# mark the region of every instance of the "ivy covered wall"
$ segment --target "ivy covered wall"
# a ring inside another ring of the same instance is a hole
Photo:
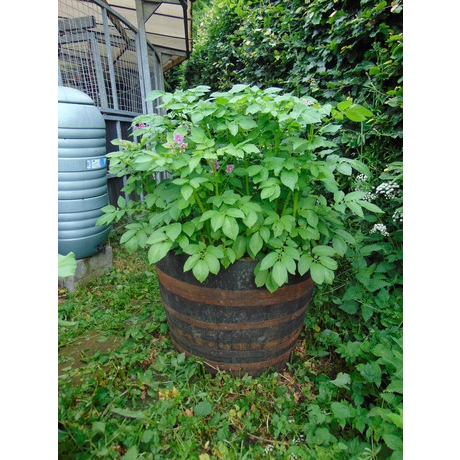
[[[402,159],[402,58],[403,5],[401,0],[384,1],[368,0],[292,0],[288,2],[281,0],[215,0],[211,3],[198,0],[194,4],[194,50],[190,58],[182,64],[172,84],[185,88],[205,83],[215,90],[226,90],[236,83],[256,84],[261,87],[277,86],[301,96],[307,94],[323,102],[338,102],[350,98],[370,109],[375,115],[360,133],[351,135],[342,141],[351,148],[376,156],[385,163]]]

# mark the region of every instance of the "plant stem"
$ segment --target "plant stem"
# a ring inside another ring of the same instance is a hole
[[[295,190],[294,194],[293,205],[293,214],[292,212],[293,217],[296,217],[297,212],[298,198],[298,190]]]
[[[202,213],[206,212],[205,211],[205,209],[203,205],[201,200],[196,192],[196,190],[194,190],[193,193],[193,195]]]

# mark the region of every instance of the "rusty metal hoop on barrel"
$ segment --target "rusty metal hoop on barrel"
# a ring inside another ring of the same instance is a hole
[[[284,368],[298,341],[314,285],[309,273],[290,277],[288,284],[271,293],[265,288],[258,288],[254,281],[254,269],[258,261],[242,259],[236,261],[226,269],[221,269],[218,275],[211,275],[202,283],[195,279],[192,273],[182,271],[187,256],[170,253],[155,265],[171,337],[175,349],[188,355],[202,358],[209,372],[213,374],[217,370],[224,370],[236,375],[248,374],[255,377],[268,370],[279,371]]]

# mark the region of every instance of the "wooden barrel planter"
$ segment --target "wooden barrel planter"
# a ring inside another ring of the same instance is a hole
[[[156,264],[161,294],[174,347],[180,352],[202,358],[211,374],[218,369],[228,371],[236,375],[248,374],[256,376],[269,369],[276,371],[283,369],[294,349],[302,328],[306,310],[310,300],[314,284],[309,274],[290,278],[289,283],[271,294],[267,289],[255,287],[253,271],[258,261],[248,260],[238,260],[227,269],[222,269],[217,276],[211,275],[202,283],[196,280],[191,272],[183,272],[183,266],[187,256],[170,254]]]

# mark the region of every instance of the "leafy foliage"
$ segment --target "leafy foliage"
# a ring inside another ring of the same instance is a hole
[[[362,199],[367,193],[363,191],[343,192],[343,177],[349,177],[354,170],[370,176],[370,171],[363,162],[342,156],[337,140],[344,120],[362,122],[372,115],[369,110],[349,100],[339,103],[335,109],[329,104],[321,105],[311,97],[300,98],[284,93],[278,88],[261,89],[255,86],[235,85],[227,92],[216,92],[204,98],[209,88],[204,86],[169,93],[154,91],[147,95],[149,99],[162,98],[165,115],[141,115],[134,120],[136,141],[115,140],[122,150],[110,153],[110,171],[117,175],[129,175],[125,191],[135,191],[144,197],[127,205],[121,197],[118,207],[107,206],[97,224],[106,224],[121,218],[125,213],[133,217],[120,241],[130,250],[147,247],[151,264],[161,261],[169,251],[188,254],[184,269],[190,270],[200,282],[243,257],[261,260],[255,269],[256,286],[265,286],[272,292],[288,282],[288,275],[310,273],[316,284],[331,283],[337,266],[336,257],[345,255],[347,245],[354,242],[342,223],[351,215],[364,216],[364,209],[373,213],[383,213],[378,206]],[[156,179],[160,174],[168,174],[159,184]]]
[[[298,458],[312,459],[335,458],[340,459],[401,458],[402,402],[402,347],[399,322],[402,316],[396,305],[398,285],[389,283],[384,289],[389,293],[385,309],[362,321],[362,311],[351,314],[338,307],[339,290],[334,291],[330,302],[332,287],[318,289],[307,318],[302,338],[286,369],[279,373],[266,373],[257,378],[245,376],[240,379],[220,371],[214,376],[205,373],[201,361],[173,351],[155,273],[151,271],[146,254],[130,255],[116,245],[114,249],[114,270],[76,293],[68,293],[59,301],[60,320],[75,322],[75,328],[59,327],[59,458],[130,458],[175,459],[187,458],[226,459]],[[96,348],[89,348],[88,336],[97,331]],[[383,329],[381,322],[392,321],[392,326]],[[394,271],[384,278],[389,282]],[[342,274],[341,282],[345,282],[346,274]]]
[[[224,90],[236,83],[256,84],[261,87],[278,86],[299,96],[308,94],[322,101],[340,101],[349,98],[371,110],[374,116],[359,134],[352,134],[348,140],[351,148],[362,147],[367,143],[367,152],[371,152],[383,162],[401,161],[402,137],[402,14],[403,6],[400,0],[375,2],[367,0],[338,2],[331,0],[302,1],[264,0],[241,1],[237,0],[215,0],[211,8],[199,16],[194,50],[189,59],[181,65],[181,88],[202,84],[208,85],[215,90]]]
[[[403,418],[402,371],[402,215],[402,4],[398,2],[345,1],[215,0],[211,8],[203,8],[202,23],[192,58],[181,66],[183,88],[199,84],[210,85],[214,91],[225,91],[235,83],[256,84],[265,88],[277,86],[302,98],[307,94],[337,110],[351,107],[350,100],[373,112],[355,131],[345,118],[338,142],[351,159],[360,159],[370,171],[350,171],[344,163],[337,178],[340,188],[360,202],[361,210],[377,205],[385,214],[350,212],[341,238],[334,247],[342,252],[331,284],[317,286],[305,320],[305,326],[296,350],[284,372],[264,374],[257,378],[234,378],[222,372],[213,377],[203,372],[202,362],[176,353],[172,346],[156,280],[145,253],[129,254],[117,246],[114,251],[116,269],[89,287],[60,300],[59,313],[61,322],[71,322],[75,327],[59,327],[60,359],[59,398],[59,452],[62,459],[69,458],[224,459],[401,459]],[[93,329],[121,340],[107,352],[82,350],[78,369],[67,351]],[[120,202],[118,218],[134,213],[133,202]],[[140,242],[143,237],[138,222],[127,222]],[[205,224],[218,226],[215,215],[208,214]],[[250,243],[253,251],[261,244],[255,236]],[[295,184],[288,175],[283,176],[286,184]],[[176,235],[175,227],[168,228],[169,237]]]

